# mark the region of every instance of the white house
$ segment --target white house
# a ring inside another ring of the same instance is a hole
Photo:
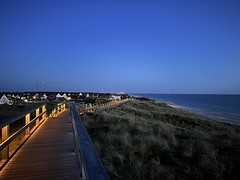
[[[63,98],[67,99],[67,96],[65,92],[62,96]]]
[[[26,100],[26,97],[22,96],[24,97],[21,97],[22,102],[23,101]]]
[[[56,96],[56,98],[62,98],[67,99],[68,98],[65,92],[63,95],[60,95],[59,92]]]
[[[62,96],[58,93],[56,96],[56,98],[61,98]]]
[[[121,100],[121,96],[117,95],[112,95],[112,99],[115,100]]]
[[[47,99],[47,95],[45,93],[42,97],[43,99]]]
[[[5,94],[4,94],[0,100],[0,104],[9,104],[9,101]]]

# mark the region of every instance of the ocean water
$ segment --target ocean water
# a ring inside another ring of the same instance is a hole
[[[209,95],[177,94],[134,94],[137,96],[142,96],[157,100],[169,104],[169,105],[184,109],[198,114],[204,116],[206,116],[212,119],[214,119],[218,121],[226,122],[231,124],[240,125],[240,95]]]

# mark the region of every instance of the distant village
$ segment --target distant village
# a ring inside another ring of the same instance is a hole
[[[64,92],[66,93],[54,92],[40,92],[36,93],[30,92],[22,92],[18,93],[14,92],[10,92],[8,93],[0,93],[0,97],[1,97],[0,101],[0,105],[5,104],[11,105],[16,104],[28,104],[32,103],[51,102],[56,102],[73,101],[81,103],[95,103],[97,99],[98,100],[108,101],[115,100],[120,100],[129,98],[129,95],[122,92],[114,94],[110,93],[78,93],[70,93]]]

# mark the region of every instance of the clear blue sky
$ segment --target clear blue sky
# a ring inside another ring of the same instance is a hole
[[[128,0],[101,1],[83,0],[0,0],[0,91],[35,91],[36,81],[43,81],[64,82],[53,84],[41,84],[38,90],[47,91],[88,91],[158,93],[229,93],[240,94],[240,0],[179,0],[173,1],[165,0],[138,0],[134,1]]]

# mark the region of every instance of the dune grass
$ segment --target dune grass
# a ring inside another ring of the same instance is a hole
[[[104,111],[98,112],[93,115],[84,115],[82,118],[98,153],[102,160],[108,172],[111,179],[238,179],[240,175],[239,169],[240,165],[240,127],[213,121],[188,112],[183,111],[170,107],[163,103],[147,99],[140,99],[131,101],[110,109]]]

